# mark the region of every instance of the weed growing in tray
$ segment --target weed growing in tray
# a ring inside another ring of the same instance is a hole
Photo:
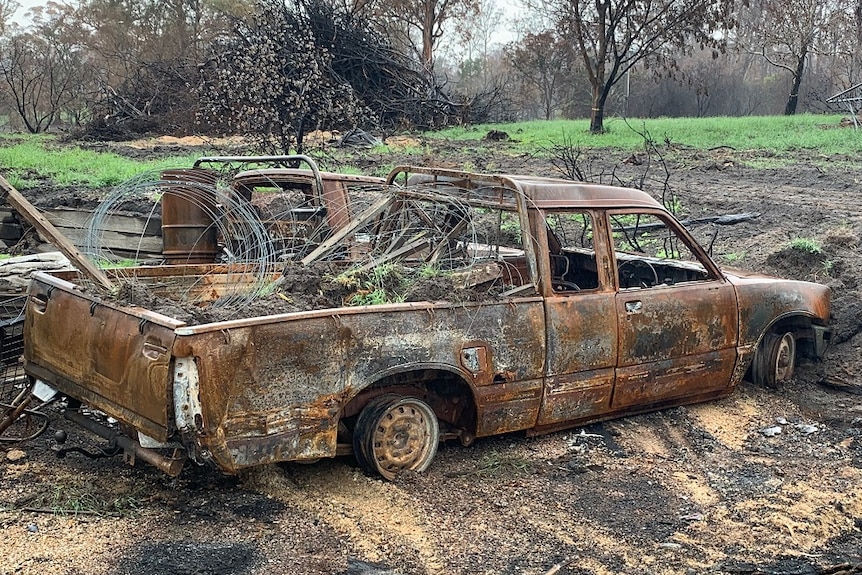
[[[334,282],[348,289],[356,290],[354,294],[347,299],[347,303],[352,306],[375,305],[390,303],[399,303],[404,301],[404,293],[407,282],[402,268],[396,264],[386,264],[376,266],[367,271],[351,270],[346,271],[333,278]]]

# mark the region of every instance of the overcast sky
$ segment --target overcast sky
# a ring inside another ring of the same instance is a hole
[[[46,4],[46,0],[15,0],[21,5],[12,20],[21,25],[25,25],[29,23],[25,15],[30,8]],[[524,8],[520,5],[520,0],[498,0],[490,3],[494,4],[503,9],[504,15],[504,19],[507,20],[517,16]],[[516,35],[509,22],[502,24],[498,34],[498,42],[502,44],[515,39]]]

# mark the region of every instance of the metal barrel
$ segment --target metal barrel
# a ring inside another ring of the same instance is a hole
[[[161,179],[167,182],[177,182],[177,185],[167,185],[164,189],[161,200],[162,214],[163,257],[171,264],[197,264],[214,262],[219,252],[217,228],[213,219],[216,204],[214,186],[218,176],[216,172],[202,169],[178,169],[162,171]]]

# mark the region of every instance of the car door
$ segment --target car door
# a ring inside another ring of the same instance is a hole
[[[619,331],[616,381],[612,401],[613,409],[673,402],[677,399],[711,395],[729,386],[736,359],[738,320],[735,291],[692,237],[670,216],[658,210],[614,211],[609,216],[616,271],[615,315]]]
[[[617,351],[617,332],[615,314],[615,296],[613,283],[607,273],[609,257],[603,219],[588,211],[554,210],[545,213],[543,229],[547,237],[548,252],[542,257],[543,276],[552,278],[544,288],[547,338],[546,375],[538,423],[538,427],[562,426],[607,412],[610,408]]]

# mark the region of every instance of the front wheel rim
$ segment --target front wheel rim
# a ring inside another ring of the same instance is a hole
[[[795,367],[795,354],[796,350],[795,341],[793,334],[788,332],[783,335],[776,347],[776,353],[773,368],[774,380],[778,383],[787,381],[792,377]]]

